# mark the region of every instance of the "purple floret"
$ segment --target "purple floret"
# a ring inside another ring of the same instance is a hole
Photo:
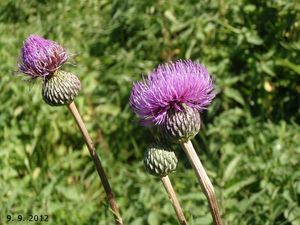
[[[135,83],[132,90],[130,98],[130,105],[132,109],[141,119],[143,124],[147,125],[152,124],[159,125],[164,124],[167,113],[172,110],[184,111],[186,106],[196,109],[200,112],[207,107],[215,96],[213,81],[206,68],[197,62],[193,62],[190,60],[181,60],[171,63],[161,65],[155,70],[154,70],[143,80]]]
[[[26,40],[22,49],[22,61],[19,66],[19,70],[25,74],[30,76],[31,78],[44,77],[55,72],[60,66],[68,60],[68,55],[65,49],[57,43],[51,40],[48,40],[36,35],[30,35]]]

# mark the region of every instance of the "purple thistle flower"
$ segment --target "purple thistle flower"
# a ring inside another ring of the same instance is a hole
[[[212,79],[205,67],[198,63],[190,60],[179,60],[174,63],[170,63],[158,66],[158,68],[150,73],[146,78],[139,82],[136,82],[133,87],[130,98],[130,105],[132,109],[141,119],[143,124],[147,125],[151,124],[160,125],[164,124],[169,111],[177,111],[184,112],[186,106],[191,108],[200,112],[207,107],[215,96],[213,89],[214,88]]]
[[[22,49],[22,62],[19,66],[19,71],[25,74],[30,76],[34,79],[40,76],[45,77],[50,74],[53,74],[61,65],[67,61],[69,56],[64,48],[54,41],[45,39],[37,35],[30,35],[26,40]]]

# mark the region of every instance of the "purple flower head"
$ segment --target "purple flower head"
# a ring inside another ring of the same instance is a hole
[[[36,35],[30,35],[26,40],[22,49],[22,61],[19,66],[19,70],[25,74],[31,76],[32,79],[39,77],[39,76],[44,77],[55,72],[60,66],[68,60],[68,55],[64,48],[57,43],[51,40],[48,40]]]
[[[135,83],[132,90],[130,98],[130,105],[132,109],[141,119],[143,124],[147,125],[151,124],[160,125],[164,123],[168,112],[172,110],[184,111],[186,106],[190,107],[199,111],[199,112],[207,108],[207,107],[215,96],[213,89],[214,88],[212,79],[205,67],[198,63],[190,60],[180,60],[178,61],[158,66],[157,70],[154,70],[145,78],[141,81]]]

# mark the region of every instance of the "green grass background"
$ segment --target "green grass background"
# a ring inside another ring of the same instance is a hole
[[[215,79],[217,96],[208,111],[202,114],[203,126],[193,142],[214,184],[222,211],[225,225],[300,225],[300,16],[300,3],[296,0],[261,1],[257,0],[174,0],[170,1],[116,0],[51,0],[0,0],[0,220],[0,224],[22,224],[21,222],[7,223],[6,215],[49,215],[49,222],[40,222],[36,224],[63,225],[107,225],[114,224],[113,217],[105,200],[105,195],[83,140],[73,120],[66,107],[50,107],[43,102],[41,95],[41,80],[31,83],[24,81],[23,76],[16,76],[16,64],[24,39],[31,34],[38,34],[61,43],[73,56],[70,64],[65,65],[63,69],[78,75],[82,83],[82,91],[75,100],[94,141],[117,198],[125,224],[136,225],[165,225],[178,224],[169,200],[159,180],[144,172],[142,160],[144,150],[153,141],[154,131],[140,126],[127,104],[132,84],[161,63],[177,59],[189,59],[198,60],[206,66]],[[207,203],[200,190],[193,172],[181,150],[176,148],[180,161],[177,171],[170,176],[190,224],[199,225],[213,224]]]

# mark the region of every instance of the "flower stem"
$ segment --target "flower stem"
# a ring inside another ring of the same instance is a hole
[[[162,177],[161,176],[161,180],[168,194],[176,213],[178,219],[180,224],[183,225],[187,225],[187,222],[183,213],[182,209],[176,196],[176,194],[174,190],[170,180],[168,176],[169,175]]]
[[[74,102],[71,102],[67,107],[73,116],[84,138],[89,151],[92,158],[94,162],[95,166],[100,178],[106,193],[107,197],[107,199],[113,212],[115,219],[116,224],[119,225],[123,225],[122,218],[119,210],[113,193],[103,168],[100,160],[96,152],[96,150],[91,139],[82,119],[80,115]]]
[[[222,225],[222,222],[219,209],[218,208],[215,192],[211,182],[208,177],[204,168],[190,140],[182,144],[182,147],[190,162],[195,172],[202,190],[206,196],[208,200],[211,212],[213,219],[215,225]]]

